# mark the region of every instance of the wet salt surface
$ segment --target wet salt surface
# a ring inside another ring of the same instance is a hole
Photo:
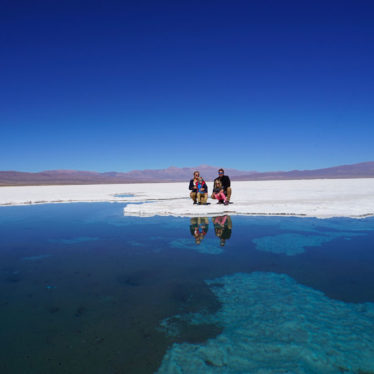
[[[3,323],[0,332],[0,373],[7,373],[136,373],[177,373],[294,372],[306,373],[319,372],[373,372],[374,320],[373,310],[374,296],[374,219],[326,219],[271,217],[182,218],[164,217],[143,218],[123,217],[123,204],[94,203],[84,204],[71,204],[0,208],[0,316]]]

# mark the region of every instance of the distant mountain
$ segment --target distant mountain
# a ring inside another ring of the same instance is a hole
[[[157,182],[172,182],[189,180],[192,176],[194,170],[199,170],[202,176],[207,180],[213,180],[217,175],[218,167],[203,165],[195,167],[186,167],[184,168],[170,167],[166,169],[156,169],[136,170],[125,173],[121,172],[106,172],[102,173],[85,171],[65,170],[52,170],[34,173],[27,172],[7,171],[0,171],[0,186],[11,185],[47,185],[70,184],[99,184]],[[240,177],[244,175],[257,173],[253,171],[241,171],[234,169],[226,169],[226,173],[233,177]]]
[[[219,168],[214,166],[205,165],[201,165],[196,167],[188,167],[182,168],[174,167],[170,167],[166,169],[159,169],[137,170],[126,173],[127,176],[136,179],[142,179],[147,178],[151,180],[159,180],[182,181],[188,180],[192,177],[194,170],[199,170],[200,174],[204,179],[208,180],[212,180],[217,177],[217,172]],[[249,174],[257,172],[253,171],[241,171],[234,169],[225,169],[225,174],[235,177],[240,177]]]
[[[328,179],[351,178],[374,178],[374,162],[364,162],[355,164],[338,166],[327,168],[311,170],[295,170],[283,172],[282,171],[276,172],[265,172],[253,174],[249,173],[236,177],[235,180],[278,180],[301,179]]]
[[[194,170],[199,170],[201,175],[208,181],[214,179],[217,175],[218,167],[206,165],[202,165],[195,167],[188,167],[182,168],[174,167],[170,167],[166,169],[156,169],[136,170],[125,173],[121,172],[104,172],[104,173],[85,171],[67,170],[53,170],[34,173],[11,171],[0,171],[0,186],[13,185],[47,185],[70,184],[99,184],[130,183],[157,182],[167,182],[188,181],[192,176]],[[341,178],[374,178],[374,162],[365,162],[356,164],[339,166],[314,170],[300,170],[269,172],[243,171],[232,169],[225,169],[225,173],[233,180],[275,180],[298,179],[318,179],[322,178],[326,179]]]

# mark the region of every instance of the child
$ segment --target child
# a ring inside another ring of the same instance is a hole
[[[208,204],[207,203],[208,193],[208,189],[206,184],[202,177],[199,177],[199,178],[196,184],[197,192],[197,200],[199,205],[203,204],[204,205]]]
[[[224,205],[228,205],[228,201],[223,188],[221,181],[216,179],[215,182],[213,192],[215,199],[219,200],[218,201],[218,204],[220,204],[224,203]]]
[[[195,242],[198,246],[204,238],[208,231],[209,223],[209,222],[208,218],[205,217],[201,218],[199,217],[197,221],[198,221],[198,225],[194,230],[194,231]]]

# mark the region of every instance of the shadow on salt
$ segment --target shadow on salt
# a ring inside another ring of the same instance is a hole
[[[166,333],[176,334],[179,330],[172,326],[179,319],[183,319],[193,325],[215,323],[223,329],[222,333],[202,344],[176,343],[168,350],[157,373],[161,374],[182,373],[206,374],[213,373],[336,373],[372,373],[374,369],[374,303],[356,304],[346,303],[328,298],[321,292],[299,284],[287,275],[271,273],[255,272],[250,274],[239,273],[207,281],[205,281],[222,304],[221,310],[214,314],[204,314],[198,313],[173,317],[163,321],[161,326]]]

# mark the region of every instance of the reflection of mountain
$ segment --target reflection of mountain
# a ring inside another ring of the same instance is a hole
[[[187,181],[192,177],[193,171],[197,169],[206,180],[213,180],[217,175],[217,167],[206,165],[202,165],[195,167],[188,167],[182,168],[174,167],[170,167],[166,169],[156,169],[136,170],[125,173],[121,172],[106,172],[102,173],[87,171],[65,170],[56,170],[39,172],[35,173],[11,171],[0,171],[0,185],[46,185],[69,184],[103,184],[149,182],[168,182]],[[275,180],[298,179],[341,178],[370,178],[374,177],[374,162],[366,162],[357,164],[338,166],[329,168],[313,170],[300,170],[271,172],[242,171],[234,169],[225,169],[226,174],[230,176],[232,180]]]

